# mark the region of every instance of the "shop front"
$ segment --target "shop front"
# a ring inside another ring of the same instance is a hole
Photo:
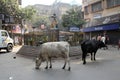
[[[84,32],[84,39],[92,39],[92,37],[97,36],[99,33],[100,35],[107,34],[108,35],[110,39],[109,43],[112,44],[117,44],[117,43],[120,38],[120,17],[118,17],[118,13],[117,15],[114,15],[101,18],[100,19],[96,19],[96,21],[89,23],[92,24],[90,28],[90,25],[89,27],[87,26],[86,28],[82,28],[81,31]]]

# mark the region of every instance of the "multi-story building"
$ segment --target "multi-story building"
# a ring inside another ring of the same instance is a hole
[[[116,44],[118,40],[119,38],[120,40],[120,0],[83,0],[82,3],[83,5],[82,6],[84,13],[84,18],[86,21],[86,23],[81,30],[85,33],[84,38],[86,38],[91,39],[92,37],[97,35],[98,34],[107,34],[109,37],[111,45],[113,43],[115,43]]]

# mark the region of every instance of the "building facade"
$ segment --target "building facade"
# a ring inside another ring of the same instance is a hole
[[[120,38],[120,0],[83,0],[82,2],[83,6],[82,4],[82,9],[84,12],[84,18],[86,21],[86,23],[81,30],[83,33],[84,31],[84,38],[90,39],[98,34],[106,34],[108,35],[110,40],[109,43],[112,44],[117,44],[117,43]]]

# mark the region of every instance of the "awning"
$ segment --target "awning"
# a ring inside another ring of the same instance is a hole
[[[113,30],[120,29],[120,24],[118,23],[114,23],[116,24],[110,24],[98,26],[94,27],[90,27],[81,29],[82,32],[87,32],[98,31],[109,30]]]

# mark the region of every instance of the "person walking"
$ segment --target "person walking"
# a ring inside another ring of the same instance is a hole
[[[101,41],[101,37],[102,38],[100,34],[98,34],[97,39],[97,41]]]
[[[101,40],[105,45],[105,37],[104,34],[101,38]]]
[[[104,34],[101,38],[101,40],[106,46],[104,49],[104,50],[109,48],[108,47],[106,44],[106,36]]]

